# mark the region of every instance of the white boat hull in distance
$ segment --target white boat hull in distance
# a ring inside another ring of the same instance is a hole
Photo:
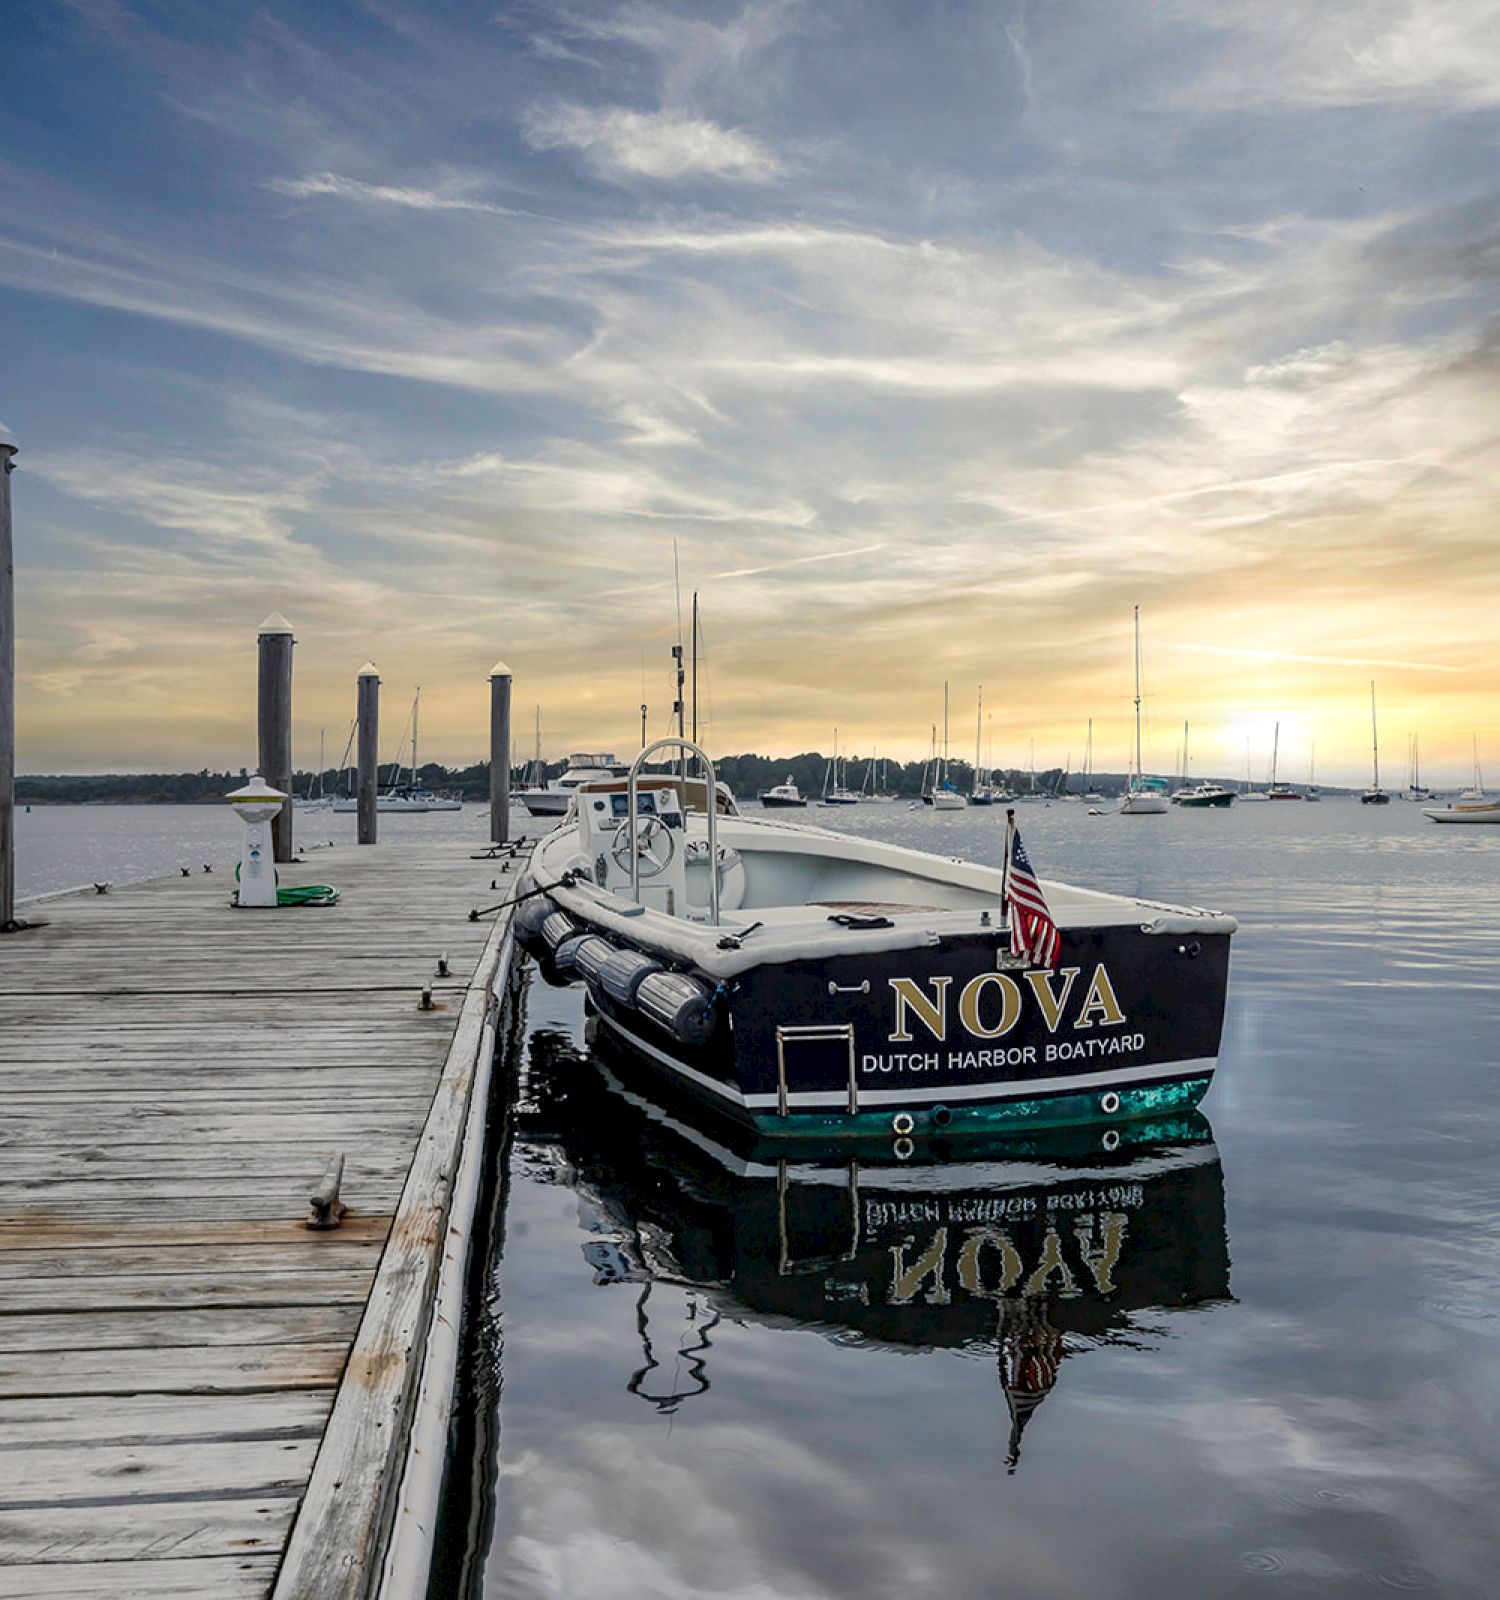
[[[952,791],[938,791],[933,795],[932,800],[933,809],[939,811],[957,811],[965,809],[965,799],[957,793]]]
[[[381,796],[377,798],[376,811],[382,814],[400,813],[409,814],[424,814],[432,812],[455,812],[463,810],[462,800],[434,797],[429,800],[415,797]],[[358,813],[358,799],[341,798],[333,801],[332,810],[337,813]]]
[[[1460,804],[1444,808],[1425,808],[1421,814],[1437,823],[1473,823],[1478,824],[1491,823],[1500,824],[1500,800],[1484,803]]]
[[[1153,815],[1166,814],[1169,810],[1169,800],[1165,794],[1140,792],[1127,794],[1120,797],[1118,804],[1118,812],[1123,815]]]
[[[531,816],[564,816],[572,799],[572,791],[546,790],[522,791],[517,798]]]

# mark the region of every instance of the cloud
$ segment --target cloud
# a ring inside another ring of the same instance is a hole
[[[269,180],[265,186],[275,192],[298,198],[327,196],[355,202],[434,212],[467,212],[499,216],[514,216],[523,214],[494,203],[451,192],[398,185],[372,184],[326,171],[294,179],[278,178]]]
[[[1365,668],[1384,667],[1427,672],[1461,673],[1469,669],[1453,665],[1373,657],[1344,657],[1236,647],[1173,642],[1171,648],[1188,652],[1272,662],[1292,662]]]
[[[679,116],[664,112],[640,112],[621,107],[594,108],[561,103],[550,108],[533,110],[524,121],[527,139],[535,150],[566,148],[581,151],[602,173],[635,175],[670,181],[703,175],[754,183],[768,182],[782,170],[775,157],[751,136],[698,117]]]

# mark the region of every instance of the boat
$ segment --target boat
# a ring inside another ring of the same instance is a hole
[[[317,772],[309,782],[307,796],[293,800],[298,814],[332,810],[333,798],[325,792],[324,773],[326,756],[325,745],[325,730],[320,728],[320,745]]]
[[[1309,779],[1304,791],[1304,801],[1309,802],[1321,802],[1321,792],[1315,782],[1315,744],[1310,749]]]
[[[513,927],[549,982],[584,981],[603,1027],[632,1052],[726,1115],[770,1137],[994,1131],[1168,1115],[1192,1109],[1209,1087],[1219,1047],[1234,919],[1221,913],[1042,882],[1058,938],[1052,967],[1017,953],[1006,929],[1007,910],[1024,922],[1020,901],[1007,905],[1003,869],[779,819],[740,817],[727,797],[697,813],[686,809],[678,776],[643,774],[646,758],[668,745],[685,749],[707,768],[705,793],[721,793],[707,755],[687,741],[668,738],[641,752],[626,779],[591,780],[576,792],[574,820],[543,839],[522,880]]]
[[[1433,791],[1420,781],[1419,736],[1413,733],[1409,741],[1409,775],[1408,784],[1402,792],[1402,799],[1409,802],[1419,803],[1430,802],[1435,798]]]
[[[792,775],[789,774],[784,782],[760,793],[758,799],[764,809],[777,809],[806,808],[808,801],[801,795]]]
[[[1424,809],[1422,814],[1436,823],[1500,823],[1500,800],[1464,800],[1460,798],[1446,807]]]
[[[1000,792],[993,785],[987,768],[981,763],[982,684],[977,693],[975,761],[970,793],[967,800],[968,805],[976,807],[993,807],[1000,798]]]
[[[1171,796],[1171,803],[1190,809],[1226,809],[1233,803],[1235,796],[1232,790],[1205,780],[1189,782],[1188,734],[1190,725],[1184,721],[1182,768],[1183,786]]]
[[[415,691],[407,725],[403,731],[387,786],[377,793],[376,808],[378,813],[419,814],[462,811],[463,803],[459,797],[438,794],[418,778],[418,735],[420,686]],[[336,813],[358,813],[358,795],[336,797],[331,808]],[[402,759],[408,734],[410,738],[410,758],[406,780],[402,779]]]
[[[532,1170],[572,1195],[589,1233],[567,1269],[602,1294],[629,1295],[632,1314],[601,1317],[589,1359],[617,1368],[617,1388],[659,1416],[676,1414],[712,1389],[720,1324],[818,1334],[843,1356],[866,1348],[920,1359],[946,1349],[987,1363],[996,1455],[1017,1472],[1034,1429],[1066,1425],[1044,1403],[1097,1349],[1123,1345],[1137,1362],[1191,1335],[1214,1305],[1231,1303],[1224,1172],[1211,1127],[1200,1113],[1074,1136],[982,1141],[901,1161],[886,1138],[869,1150],[812,1145],[792,1157],[703,1115],[690,1101],[662,1098],[594,1020],[585,1026],[586,1052],[559,1031],[536,1035],[516,1129]]]
[[[1457,800],[1461,803],[1481,802],[1487,799],[1482,780],[1482,773],[1477,755],[1477,735],[1471,735],[1473,754],[1473,782],[1458,793]]]
[[[1176,804],[1189,809],[1211,808],[1222,809],[1232,805],[1236,797],[1232,790],[1205,780],[1201,780],[1180,791],[1175,798]]]
[[[1140,685],[1140,666],[1141,662],[1139,616],[1139,605],[1134,608],[1135,722],[1134,767],[1129,776],[1126,793],[1119,797],[1117,809],[1120,814],[1133,815],[1165,814],[1170,809],[1166,783],[1160,779],[1147,779],[1142,775],[1140,713],[1141,700]]]
[[[1279,751],[1279,720],[1274,726],[1271,779],[1267,792],[1267,799],[1274,801],[1300,801],[1303,797],[1293,786],[1278,781],[1277,774]]]
[[[935,811],[955,811],[965,809],[965,800],[948,777],[949,755],[949,686],[946,680],[944,686],[944,719],[942,753],[937,765],[929,798],[929,802]]]
[[[602,777],[621,777],[628,771],[628,766],[618,761],[614,754],[594,753],[577,753],[568,755],[564,772],[556,779],[538,786],[523,789],[517,797],[532,816],[542,817],[546,816],[563,817],[567,812],[575,792],[581,784]]]
[[[859,795],[849,789],[841,774],[840,758],[838,752],[838,729],[834,728],[833,754],[826,766],[822,794],[819,804],[823,806],[844,806],[859,804]]]
[[[1085,766],[1083,778],[1084,790],[1081,799],[1091,805],[1103,806],[1106,797],[1098,790],[1093,778],[1093,755],[1092,718],[1089,718],[1087,728]]]
[[[1390,795],[1380,787],[1378,760],[1378,731],[1376,715],[1375,685],[1373,679],[1370,684],[1371,694],[1373,781],[1371,786],[1361,793],[1361,804],[1389,805]]]

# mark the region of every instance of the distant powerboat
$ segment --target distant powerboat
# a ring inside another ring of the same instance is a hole
[[[808,801],[802,796],[790,773],[785,781],[759,794],[759,803],[767,809],[807,808]]]
[[[1422,814],[1436,823],[1500,823],[1500,800],[1464,801],[1460,799],[1446,808],[1425,808]]]
[[[1183,807],[1192,809],[1207,808],[1227,808],[1235,801],[1235,795],[1232,790],[1205,780],[1186,787],[1173,797],[1175,803]]]
[[[612,754],[575,753],[568,757],[566,769],[560,777],[544,785],[523,789],[517,797],[532,816],[564,816],[575,793],[581,784],[603,778],[623,776],[629,769]]]

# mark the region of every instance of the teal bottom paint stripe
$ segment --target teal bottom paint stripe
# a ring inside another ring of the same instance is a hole
[[[893,1136],[896,1117],[910,1117],[912,1137],[950,1136],[971,1133],[1006,1133],[1098,1123],[1108,1124],[1186,1112],[1196,1107],[1206,1092],[1211,1078],[1207,1075],[1150,1085],[981,1104],[958,1104],[945,1108],[927,1105],[904,1112],[897,1105],[855,1114],[823,1111],[794,1111],[786,1116],[756,1114],[754,1121],[758,1132],[769,1138]]]

